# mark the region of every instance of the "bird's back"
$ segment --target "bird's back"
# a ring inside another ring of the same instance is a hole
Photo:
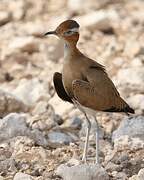
[[[83,106],[90,108],[94,110],[106,111],[115,112],[129,112],[134,113],[133,109],[131,109],[127,103],[121,98],[118,91],[106,72],[104,66],[103,66],[95,61],[90,59],[83,55],[82,54],[80,61],[80,66],[79,70],[81,75],[80,79],[74,80],[73,83],[73,93],[75,97]]]

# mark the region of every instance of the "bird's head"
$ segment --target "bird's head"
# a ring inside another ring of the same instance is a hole
[[[63,22],[55,29],[57,30],[47,32],[47,33],[44,34],[46,35],[50,35],[52,34],[58,36],[59,38],[64,40],[65,41],[70,42],[74,42],[76,43],[78,41],[79,37],[79,25],[76,21],[72,20],[67,20]]]

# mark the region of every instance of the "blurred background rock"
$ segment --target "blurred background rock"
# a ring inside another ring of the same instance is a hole
[[[1,0],[0,3],[0,118],[0,171],[1,179],[18,179],[26,176],[27,179],[58,179],[54,172],[57,166],[68,161],[72,158],[80,159],[82,151],[83,141],[85,134],[85,125],[84,118],[79,111],[69,104],[61,101],[54,92],[52,78],[54,71],[61,71],[63,62],[63,45],[57,38],[53,37],[46,38],[42,35],[49,30],[53,30],[58,24],[67,19],[76,19],[80,24],[81,35],[78,45],[82,52],[92,58],[105,65],[108,72],[121,94],[136,111],[136,115],[130,123],[126,117],[123,123],[121,123],[125,115],[120,114],[98,113],[98,118],[101,128],[101,160],[111,179],[131,179],[138,178],[144,174],[143,168],[144,164],[143,158],[144,154],[144,125],[143,121],[144,109],[144,22],[144,0],[63,0],[59,1],[49,0]],[[94,156],[95,150],[94,132],[95,128],[93,125],[91,136],[89,154],[90,158]]]

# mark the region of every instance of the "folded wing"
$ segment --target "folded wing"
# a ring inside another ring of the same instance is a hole
[[[71,99],[67,94],[64,88],[62,80],[62,74],[57,72],[55,72],[53,78],[54,86],[58,96],[62,99],[62,100],[67,101],[71,103],[73,103]]]
[[[86,107],[88,107],[95,110],[110,112],[124,112],[129,113],[127,112],[134,113],[134,110],[131,108],[129,106],[120,96],[113,83],[110,79],[105,71],[101,69],[98,69],[93,67],[86,70],[88,71],[84,73],[85,75],[85,80],[74,80],[73,83],[73,90],[75,98],[79,101],[79,103]]]

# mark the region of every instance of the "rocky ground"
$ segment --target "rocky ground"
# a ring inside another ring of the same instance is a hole
[[[81,33],[80,40],[78,45],[81,51],[105,65],[109,74],[122,96],[136,110],[136,115],[129,118],[122,114],[110,113],[98,113],[97,115],[100,126],[101,139],[100,140],[100,157],[101,163],[105,171],[105,175],[103,179],[118,180],[144,180],[144,77],[144,0],[101,0],[100,2],[95,0],[64,0],[60,1],[48,0],[1,0],[0,5],[0,180],[20,180],[24,179],[29,180],[60,180],[62,177],[68,180],[66,170],[58,170],[62,166],[66,167],[79,164],[82,154],[86,126],[83,115],[71,105],[60,100],[55,93],[52,81],[52,76],[55,71],[61,71],[63,60],[63,45],[57,38],[53,37],[44,38],[43,34],[49,30],[53,30],[61,21],[71,18],[77,20],[81,25]],[[90,164],[94,162],[95,150],[95,140],[94,135],[95,129],[95,125],[92,119],[93,124],[90,139],[88,158]]]

